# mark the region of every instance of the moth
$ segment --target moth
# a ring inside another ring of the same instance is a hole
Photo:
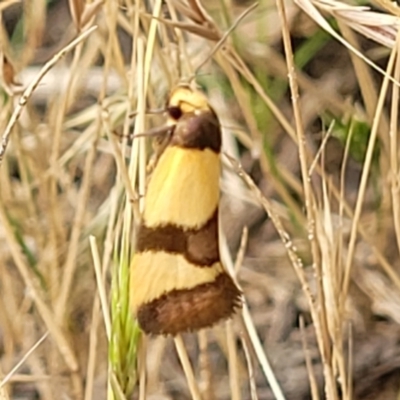
[[[220,259],[218,232],[219,228],[218,213],[220,195],[219,180],[221,172],[220,157],[222,140],[219,120],[204,94],[183,84],[172,91],[167,102],[168,125],[161,130],[167,131],[166,145],[156,164],[148,183],[143,214],[136,238],[136,249],[130,265],[130,305],[143,331],[149,334],[175,335],[182,332],[199,330],[231,317],[236,309],[241,306],[241,292],[223,266]]]

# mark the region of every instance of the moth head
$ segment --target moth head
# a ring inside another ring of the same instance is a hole
[[[153,129],[145,133],[135,135],[134,137],[151,136],[155,138],[153,145],[157,154],[161,155],[165,149],[169,145],[202,150],[207,148],[219,154],[221,147],[221,134],[220,125],[216,114],[212,108],[208,103],[206,96],[201,92],[192,88],[188,85],[180,85],[173,90],[170,95],[165,109],[168,116],[167,124]]]
[[[211,109],[208,103],[207,99],[204,94],[199,91],[193,89],[187,85],[180,85],[173,90],[170,95],[167,104],[167,109],[169,117],[169,124],[172,125],[176,123],[184,114],[192,114],[197,115],[205,111],[210,111]]]
[[[218,119],[215,113],[209,104],[205,95],[201,92],[191,88],[187,85],[180,85],[172,91],[167,104],[168,122],[168,126],[172,127],[170,144],[188,148],[195,148],[202,149],[209,148],[216,152],[220,152],[221,142],[221,133]]]

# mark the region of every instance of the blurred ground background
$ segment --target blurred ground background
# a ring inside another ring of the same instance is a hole
[[[224,130],[226,151],[236,156],[281,219],[303,263],[303,271],[327,330],[320,339],[328,351],[322,358],[309,301],[271,219],[240,177],[227,164],[222,183],[222,224],[233,259],[238,254],[245,226],[249,232],[238,276],[258,334],[286,399],[400,399],[400,234],[398,149],[393,138],[398,136],[395,91],[391,87],[383,100],[367,185],[362,204],[347,290],[344,283],[354,211],[365,165],[365,156],[383,76],[357,59],[290,1],[286,7],[300,91],[300,107],[310,165],[315,161],[310,180],[316,201],[315,230],[319,261],[309,247],[298,147],[290,132],[295,124],[282,39],[281,21],[274,2],[264,0],[240,22],[229,38],[227,48],[211,54],[218,38],[209,27],[188,30],[189,20],[176,1],[162,4],[161,18],[182,21],[181,30],[159,23],[145,107],[161,108],[170,89],[198,65],[212,55],[197,77],[220,118]],[[50,334],[2,389],[11,399],[107,399],[107,339],[97,299],[97,287],[88,237],[94,234],[100,249],[107,293],[116,258],[113,246],[117,243],[123,216],[124,182],[115,149],[125,138],[127,155],[132,143],[125,135],[133,130],[135,119],[126,116],[137,108],[137,37],[149,38],[152,3],[140,4],[140,20],[134,17],[135,4],[129,1],[99,3],[92,11],[94,20],[82,27],[71,15],[72,4],[79,15],[79,2],[34,0],[2,3],[2,76],[0,132],[4,132],[19,98],[20,88],[34,80],[42,66],[77,35],[77,29],[96,23],[99,28],[52,68],[39,84],[13,129],[0,172],[0,376],[5,376],[47,330]],[[239,316],[233,321],[237,376],[230,369],[232,361],[222,325],[201,335],[189,334],[183,336],[204,399],[276,399],[263,374]],[[146,361],[148,366],[147,399],[192,399],[172,339],[150,339]],[[391,49],[348,30],[344,23],[326,15],[332,26],[379,66],[385,70]],[[251,2],[203,2],[215,25],[224,33]],[[146,116],[146,128],[163,123],[163,116]],[[273,111],[256,89],[256,82],[278,109]],[[233,49],[249,71],[239,70],[229,49]],[[232,376],[237,377],[239,388],[232,395]],[[308,354],[313,375],[306,367],[304,354]],[[373,4],[376,10],[390,14],[381,4]],[[136,384],[131,398],[140,397]],[[339,307],[339,298],[344,294],[344,308]]]

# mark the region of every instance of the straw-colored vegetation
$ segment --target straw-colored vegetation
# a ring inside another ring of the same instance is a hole
[[[240,1],[176,0],[141,2],[130,0],[1,0],[0,71],[1,78],[0,143],[0,399],[235,399],[400,399],[400,158],[398,140],[399,74],[397,6],[385,0],[372,2],[379,12],[333,0],[261,1],[255,4]],[[132,135],[164,123],[165,117],[150,110],[162,109],[169,90],[180,82],[194,79],[202,87],[219,116],[224,132],[221,252],[226,268],[235,276],[244,293],[243,309],[234,319],[208,330],[172,338],[142,336],[129,311],[129,266],[135,229],[144,200],[151,146],[147,138],[132,140]]]

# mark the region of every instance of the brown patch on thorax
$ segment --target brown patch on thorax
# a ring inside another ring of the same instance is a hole
[[[220,153],[222,140],[219,122],[215,114],[212,110],[196,110],[198,111],[183,114],[175,125],[172,135],[170,145],[174,145],[186,148],[203,150],[208,148],[216,153]]]

